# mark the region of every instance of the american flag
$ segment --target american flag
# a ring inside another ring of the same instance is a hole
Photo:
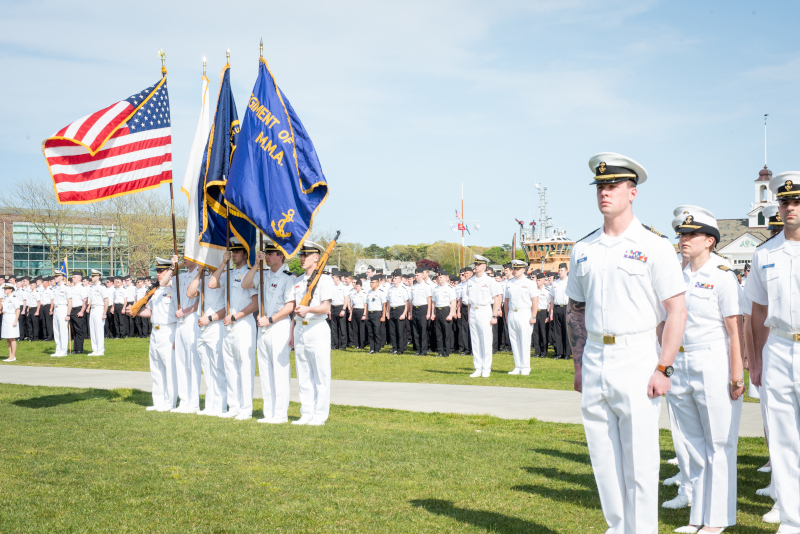
[[[61,129],[43,143],[43,150],[56,190],[59,203],[88,203],[156,187],[172,180],[170,114],[166,79],[165,75],[159,82],[128,98],[78,120]]]

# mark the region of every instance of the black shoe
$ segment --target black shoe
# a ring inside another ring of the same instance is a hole
[[[443,354],[442,357],[449,357],[449,354]]]

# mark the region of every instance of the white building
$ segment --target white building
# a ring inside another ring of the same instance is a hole
[[[751,204],[747,219],[718,219],[718,223],[721,239],[716,249],[719,253],[728,258],[735,269],[742,269],[744,265],[751,262],[756,247],[769,238],[770,233],[766,228],[767,222],[761,211],[768,205],[776,202],[775,197],[768,187],[769,181],[772,177],[772,173],[765,164],[754,184],[754,200]]]

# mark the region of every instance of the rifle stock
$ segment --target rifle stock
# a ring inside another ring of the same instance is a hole
[[[341,231],[337,231],[336,235],[329,243],[325,251],[321,256],[316,269],[311,278],[307,286],[307,292],[301,300],[300,305],[307,306],[310,304],[314,292],[332,251],[335,246]]]
[[[139,312],[149,301],[152,297],[155,292],[160,286],[157,284],[149,290],[143,298],[139,300],[131,307],[132,317],[136,317]]]

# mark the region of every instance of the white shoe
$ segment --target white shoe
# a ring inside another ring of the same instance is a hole
[[[690,506],[691,502],[689,498],[685,495],[679,494],[673,500],[667,501],[662,504],[662,508],[671,509],[681,509]]]
[[[474,378],[481,377],[481,371],[476,370],[476,371],[469,375],[470,378]]]
[[[667,464],[675,466],[678,466],[679,464],[677,457],[676,457],[667,461]]]
[[[771,473],[772,471],[772,470],[771,466],[763,466],[757,470],[757,472],[764,473]]]
[[[147,408],[146,406],[146,411],[156,411],[158,408],[155,406],[148,406]]]
[[[219,413],[215,412],[209,409],[205,409],[197,411],[197,415],[205,416],[216,415]]]
[[[92,353],[87,354],[87,356],[94,356],[98,355],[94,352],[90,352]]]
[[[96,352],[98,353],[94,353],[94,356],[104,356],[104,352]],[[90,356],[92,355],[91,353]]]
[[[524,376],[526,376],[530,375],[530,369],[523,369],[520,374]]]
[[[252,414],[240,413],[235,418],[235,420],[240,420],[240,421],[252,419]]]
[[[12,359],[10,358],[8,358],[1,361],[6,362],[13,362],[17,361],[16,358]]]
[[[237,416],[239,412],[230,410],[226,412],[224,412],[219,414],[218,417],[223,418],[232,418]]]
[[[291,422],[294,425],[307,425],[312,419],[313,418],[307,416],[303,416],[299,419]]]
[[[756,495],[761,496],[770,496],[771,486],[771,484],[766,487],[761,489],[756,490]]]
[[[65,357],[68,355],[65,353],[55,353],[50,355],[52,356],[50,357]]]
[[[322,426],[324,425],[326,421],[322,419],[314,418],[312,418],[307,424],[310,426]]]
[[[675,476],[665,479],[663,483],[664,486],[680,486],[682,482],[682,477],[681,472],[678,472]]]
[[[772,524],[776,524],[781,522],[780,513],[777,502],[770,511],[762,517],[762,521],[768,523]]]
[[[167,406],[166,406],[164,407],[156,408],[156,411],[161,412],[168,412],[172,410],[173,409]]]
[[[263,417],[265,418],[257,419],[257,423],[271,423],[273,422],[273,418],[271,417]]]
[[[486,378],[490,377],[490,371],[486,372],[483,372],[481,375],[481,377]]]
[[[170,410],[173,413],[187,413],[187,408],[183,406],[179,406]]]
[[[519,368],[515,368],[515,369],[507,373],[510,375],[519,375],[521,374],[521,370]]]
[[[681,527],[680,527],[674,530],[675,533],[684,534],[693,534],[699,531],[701,527],[696,527],[689,525]]]
[[[288,417],[280,418],[275,417],[277,418],[273,418],[268,422],[271,424],[281,424],[288,423]]]

